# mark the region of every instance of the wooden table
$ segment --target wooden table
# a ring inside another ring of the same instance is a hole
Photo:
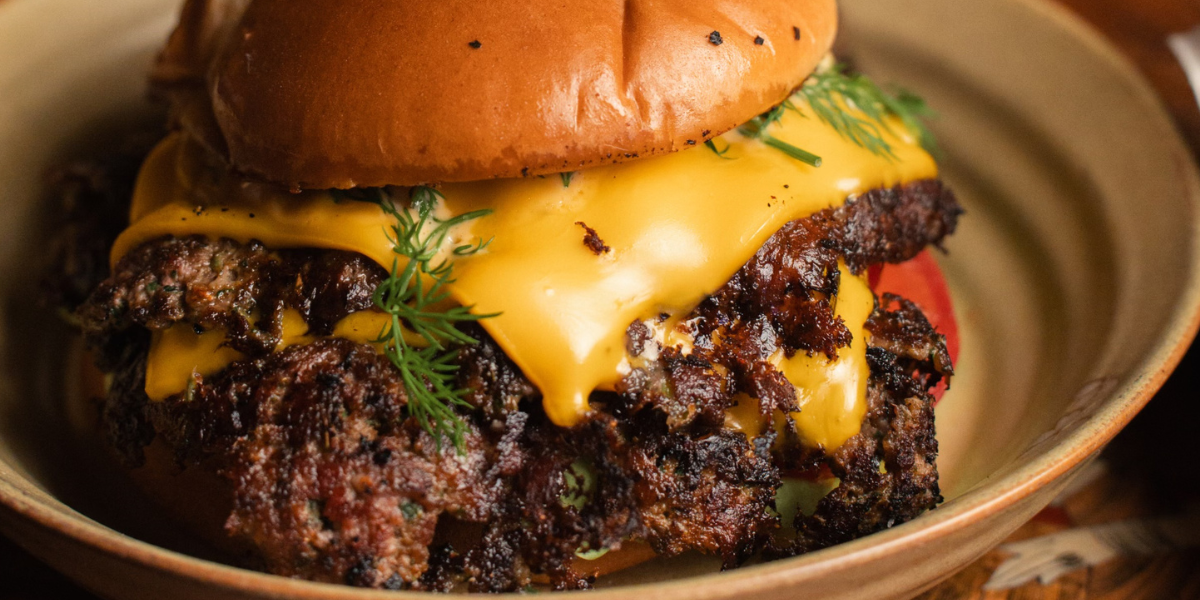
[[[1191,505],[1200,506],[1200,469],[1196,425],[1200,420],[1200,382],[1187,381],[1200,371],[1200,344],[1187,357],[1177,374],[1143,413],[1112,443],[1103,456],[1108,473],[1019,530],[1012,539],[1024,539],[1077,527],[1137,517],[1174,514]],[[1004,591],[983,592],[981,588],[1007,554],[997,549],[921,598],[925,600],[966,598],[982,600],[1112,600],[1200,598],[1200,549],[1144,558],[1123,558],[1065,575],[1049,585],[1032,584]],[[1200,157],[1200,112],[1186,79],[1164,42],[1166,35],[1200,25],[1200,0],[1054,0],[1073,9],[1101,30],[1138,65],[1159,92],[1195,152]],[[0,600],[91,599],[89,595],[0,537]]]

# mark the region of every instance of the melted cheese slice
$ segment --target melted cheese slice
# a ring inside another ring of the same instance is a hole
[[[194,378],[216,374],[232,362],[244,358],[243,354],[225,345],[225,331],[218,329],[197,333],[189,323],[178,323],[167,329],[153,333],[147,362],[145,389],[150,400],[158,401],[185,390]],[[387,314],[374,311],[362,311],[348,316],[336,324],[332,336],[380,346],[375,341],[391,318]],[[310,343],[318,339],[309,334],[307,324],[298,311],[288,309],[283,312],[281,342],[276,346],[277,351],[290,346]],[[418,337],[416,341],[425,341]]]
[[[843,266],[835,312],[844,322],[853,336],[850,345],[839,349],[836,359],[830,360],[823,354],[807,355],[800,352],[789,358],[779,351],[770,359],[796,389],[799,411],[791,414],[799,435],[806,444],[831,450],[836,448],[858,432],[867,410],[865,399],[870,372],[866,360],[867,333],[863,327],[874,308],[874,296],[867,283],[865,273],[861,276],[854,276]]]
[[[501,313],[480,323],[542,392],[547,415],[560,426],[573,426],[587,415],[590,392],[611,387],[628,371],[624,333],[631,322],[661,313],[684,314],[721,286],[786,222],[841,204],[857,193],[938,175],[934,161],[898,123],[884,134],[895,151],[892,158],[878,156],[844,139],[820,121],[789,111],[770,131],[777,138],[823,156],[823,166],[812,168],[759,141],[730,132],[715,142],[727,150],[723,157],[702,147],[654,158],[576,172],[567,186],[557,177],[485,181],[442,185],[447,215],[488,207],[495,212],[455,230],[446,247],[480,238],[493,240],[485,251],[456,261],[452,298],[480,313]],[[384,233],[391,222],[376,205],[341,200],[322,190],[295,194],[237,179],[220,167],[206,164],[195,145],[176,134],[163,142],[147,160],[136,187],[129,228],[119,237],[112,251],[113,262],[138,245],[159,236],[197,234],[247,241],[255,238],[269,247],[318,247],[357,251],[390,269],[396,257]],[[780,368],[813,390],[834,374],[824,361],[787,361]],[[846,402],[831,383],[813,397],[839,396],[840,401],[804,400],[811,410],[843,410]],[[583,243],[584,229],[577,222],[590,226],[611,250],[597,255]],[[865,362],[845,372],[862,372]]]
[[[840,264],[840,291],[836,299],[835,314],[843,320],[852,335],[851,345],[839,349],[836,358],[830,359],[821,353],[810,355],[798,353],[789,358],[780,350],[767,359],[780,370],[796,389],[798,412],[790,413],[798,434],[806,445],[832,451],[859,432],[868,407],[865,401],[870,372],[866,361],[867,333],[864,325],[874,308],[874,295],[867,282],[866,275],[856,276]],[[767,421],[760,413],[757,399],[742,396],[734,407],[727,411],[726,425],[752,438],[761,435],[767,426]],[[785,422],[778,412],[772,425],[781,434]]]

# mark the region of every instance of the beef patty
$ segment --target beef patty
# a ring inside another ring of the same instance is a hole
[[[315,334],[328,334],[339,318],[371,308],[370,293],[387,273],[360,255],[334,250],[277,250],[221,239],[166,237],[149,241],[125,256],[73,312],[104,369],[114,375],[101,418],[109,441],[129,466],[140,464],[142,449],[156,437],[168,443],[181,466],[213,470],[229,482],[234,507],[225,530],[256,548],[262,568],[283,575],[385,588],[447,589],[464,579],[474,591],[513,591],[528,584],[533,574],[546,574],[557,589],[587,587],[590,581],[571,567],[577,551],[643,541],[665,556],[692,550],[715,554],[729,568],[755,555],[778,557],[818,549],[908,520],[939,503],[931,387],[952,372],[943,341],[912,303],[885,296],[868,320],[869,408],[860,433],[831,451],[805,446],[789,428],[751,438],[725,425],[725,413],[742,395],[757,398],[764,416],[796,410],[795,390],[766,358],[777,351],[834,354],[850,342],[850,331],[834,312],[841,263],[856,274],[877,263],[906,261],[953,232],[960,210],[950,190],[933,180],[868,192],[837,207],[790,223],[770,238],[742,269],[684,319],[695,348],[688,354],[655,345],[644,323],[634,322],[627,332],[630,353],[654,357],[624,379],[614,392],[595,392],[592,417],[572,430],[557,428],[541,413],[539,392],[478,325],[463,328],[479,342],[460,349],[458,379],[472,408],[459,410],[469,426],[462,452],[429,437],[405,413],[406,395],[393,367],[370,346],[329,338],[275,352],[284,308],[298,310]],[[148,334],[181,322],[203,329],[219,328],[246,358],[160,402],[149,403],[143,390]],[[809,515],[776,505],[775,494],[784,478],[820,472],[841,482]],[[477,542],[449,544],[443,531],[469,529]],[[779,514],[797,514],[785,524]]]

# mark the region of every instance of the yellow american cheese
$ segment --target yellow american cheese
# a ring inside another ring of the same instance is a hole
[[[448,245],[492,238],[485,252],[457,260],[451,294],[457,302],[497,316],[481,323],[543,394],[546,413],[558,425],[571,426],[586,416],[590,392],[611,387],[628,369],[624,333],[631,322],[662,313],[684,314],[726,282],[784,223],[842,203],[856,193],[937,175],[933,159],[898,125],[883,135],[893,146],[895,158],[878,156],[844,139],[819,120],[788,111],[770,131],[775,137],[823,156],[822,167],[812,168],[757,140],[730,133],[715,142],[728,150],[723,157],[701,147],[654,158],[576,172],[567,185],[558,177],[482,181],[441,185],[446,215],[490,207],[494,213],[456,229]],[[390,269],[395,256],[385,234],[391,220],[376,206],[364,202],[338,201],[326,191],[308,191],[296,194],[237,179],[219,167],[208,166],[193,143],[176,134],[163,142],[147,160],[136,187],[130,227],[118,238],[111,255],[114,262],[137,245],[161,235],[200,234],[246,241],[257,239],[269,247],[319,247],[357,251]],[[778,359],[781,370],[802,389],[800,421],[819,439],[834,446],[857,431],[865,405],[862,395],[866,370],[860,325],[871,309],[865,300],[848,301],[851,296],[870,298],[864,284],[852,277],[843,277],[846,306],[838,305],[855,335],[855,343],[832,364],[824,356]],[[584,230],[577,221],[592,227],[611,251],[597,255],[583,244]],[[180,383],[177,375],[150,383],[158,392]],[[191,372],[187,359],[172,367],[151,366],[155,374],[186,367],[184,382]],[[187,343],[172,343],[172,353],[186,353]],[[150,362],[168,361],[160,347]]]
[[[866,333],[863,326],[874,308],[874,297],[864,275],[855,276],[840,264],[840,289],[835,305],[835,314],[843,320],[852,335],[851,345],[839,349],[836,359],[832,360],[820,353],[810,356],[800,352],[789,358],[780,350],[767,359],[778,368],[796,389],[799,411],[791,413],[797,432],[806,445],[833,450],[858,432],[867,409],[865,398],[870,373],[866,360]],[[756,399],[742,397],[726,416],[726,425],[753,437],[760,436],[767,424],[760,413]],[[778,432],[784,426],[782,415],[776,415],[773,425]]]
[[[232,362],[244,358],[243,354],[224,345],[225,332],[218,329],[197,333],[189,323],[178,323],[165,330],[153,333],[146,369],[146,392],[151,400],[162,400],[185,389],[194,375],[205,376],[216,374]],[[363,343],[374,343],[391,317],[383,313],[374,311],[362,311],[348,316],[336,325],[332,335]],[[275,350],[280,350],[290,346],[310,343],[316,339],[308,333],[306,324],[298,311],[289,308],[283,312],[281,341]]]
[[[780,351],[770,358],[796,389],[799,411],[791,415],[801,439],[809,445],[835,449],[858,432],[867,409],[865,398],[869,376],[869,368],[866,362],[866,335],[863,325],[874,309],[874,297],[864,276],[853,276],[843,267],[835,313],[842,318],[852,335],[851,345],[839,349],[837,358],[831,361],[822,354],[808,355],[799,352],[789,359]]]

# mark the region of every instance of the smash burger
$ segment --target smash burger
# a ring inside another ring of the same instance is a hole
[[[916,98],[887,92],[827,56],[837,27],[834,0],[599,2],[287,0],[190,0],[155,69],[152,88],[172,106],[170,131],[141,163],[124,227],[107,250],[111,262],[73,312],[106,378],[99,428],[141,489],[249,566],[290,577],[394,589],[512,591],[542,580],[559,589],[587,587],[596,576],[657,556],[696,552],[717,556],[725,567],[817,550],[911,519],[939,503],[932,393],[953,371],[945,338],[915,303],[888,292],[916,289],[943,331],[954,330],[943,281],[924,250],[953,232],[961,209],[939,179]]]

